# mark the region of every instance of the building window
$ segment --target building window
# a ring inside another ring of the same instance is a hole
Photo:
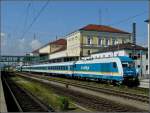
[[[102,46],[102,39],[99,38],[98,41],[98,45],[101,46]]]
[[[115,45],[115,40],[112,40],[112,45]]]
[[[139,59],[141,56],[139,52],[138,57]]]
[[[148,65],[146,65],[146,72],[148,69]]]
[[[92,44],[92,38],[88,36],[87,40],[87,44],[90,45]]]
[[[115,40],[115,45],[118,44],[118,40]]]
[[[109,44],[109,39],[106,39],[106,46],[110,45]]]
[[[87,51],[88,55],[92,54],[91,53],[90,50]]]

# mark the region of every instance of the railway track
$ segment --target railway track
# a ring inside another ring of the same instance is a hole
[[[70,89],[64,87],[60,87],[56,85],[44,83],[42,81],[39,83],[43,84],[43,87],[45,87],[49,88],[54,92],[59,95],[67,96],[68,97],[73,100],[73,101],[86,108],[87,108],[91,109],[95,111],[112,112],[140,112],[141,110],[141,112],[144,110],[139,109],[126,105],[119,103],[114,102],[103,98],[101,98],[94,96],[84,93],[82,93],[78,91],[74,91]],[[34,80],[37,82],[40,82],[36,80]],[[33,79],[32,82],[34,81]]]
[[[98,98],[94,96],[89,95],[84,93],[78,92],[71,90],[66,89],[68,88],[61,88],[54,85],[49,86],[54,89],[53,90],[56,94],[63,95],[69,97],[76,102],[85,107],[87,107],[93,109],[97,111],[110,112],[135,112],[144,111],[130,106],[129,106],[117,103],[116,103],[112,101],[101,98]]]
[[[31,94],[24,89],[18,86],[7,77],[4,78],[3,76],[4,85],[5,83],[8,89],[9,89],[9,93],[12,95],[13,99],[14,101],[15,99],[15,103],[13,104],[16,104],[19,112],[45,112],[54,111],[51,108],[44,104],[39,100]]]
[[[87,89],[94,91],[103,93],[115,96],[117,96],[129,99],[136,100],[142,102],[149,103],[149,97],[147,96],[142,95],[133,93],[131,93],[123,91],[114,90],[109,88],[104,88],[91,85],[84,83],[71,81],[67,80],[69,81],[67,83],[65,79],[65,81],[63,80],[59,80],[56,78],[48,77],[49,79],[47,80],[51,80],[59,83],[66,84],[69,86],[69,85],[74,86],[75,86]],[[28,73],[22,73],[24,74],[36,77],[41,77],[39,76],[34,74]]]

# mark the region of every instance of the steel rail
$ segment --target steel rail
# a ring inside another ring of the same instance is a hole
[[[94,86],[87,84],[79,82],[78,83],[76,82],[70,81],[66,83],[67,82],[63,80],[59,80],[54,78],[50,78],[48,77],[49,79],[47,80],[54,81],[60,83],[66,84],[67,86],[72,85],[70,86],[75,86],[87,89],[94,91],[95,91],[111,95],[122,97],[129,99],[136,100],[144,102],[149,103],[149,97],[147,96],[142,95],[138,94],[135,94],[122,91],[112,90],[114,89],[105,88]],[[37,77],[37,75],[28,73],[25,73],[23,74],[35,76]]]

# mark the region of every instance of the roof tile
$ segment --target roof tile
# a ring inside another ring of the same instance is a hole
[[[96,31],[107,32],[118,33],[131,34],[128,32],[126,32],[112,27],[103,25],[98,25],[90,24],[78,30],[92,31]]]

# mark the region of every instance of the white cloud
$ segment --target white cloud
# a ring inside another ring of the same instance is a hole
[[[5,33],[1,32],[0,35],[1,41],[1,45],[3,46],[7,45],[6,44],[7,39],[5,38],[7,38]]]
[[[39,48],[40,46],[41,48],[41,44],[42,45],[40,41],[36,39],[35,39],[31,41],[30,45],[33,51],[34,50],[35,50]]]
[[[4,37],[5,35],[5,33],[1,32],[0,35],[0,37]]]
[[[25,55],[27,53],[31,52],[33,50],[38,49],[42,45],[40,41],[36,39],[30,40],[28,39],[30,38],[24,38],[20,39],[16,38],[9,34],[7,36],[6,33],[0,33],[1,38],[2,36],[1,41],[1,48],[2,46],[1,50],[3,51],[1,51],[3,55]]]

